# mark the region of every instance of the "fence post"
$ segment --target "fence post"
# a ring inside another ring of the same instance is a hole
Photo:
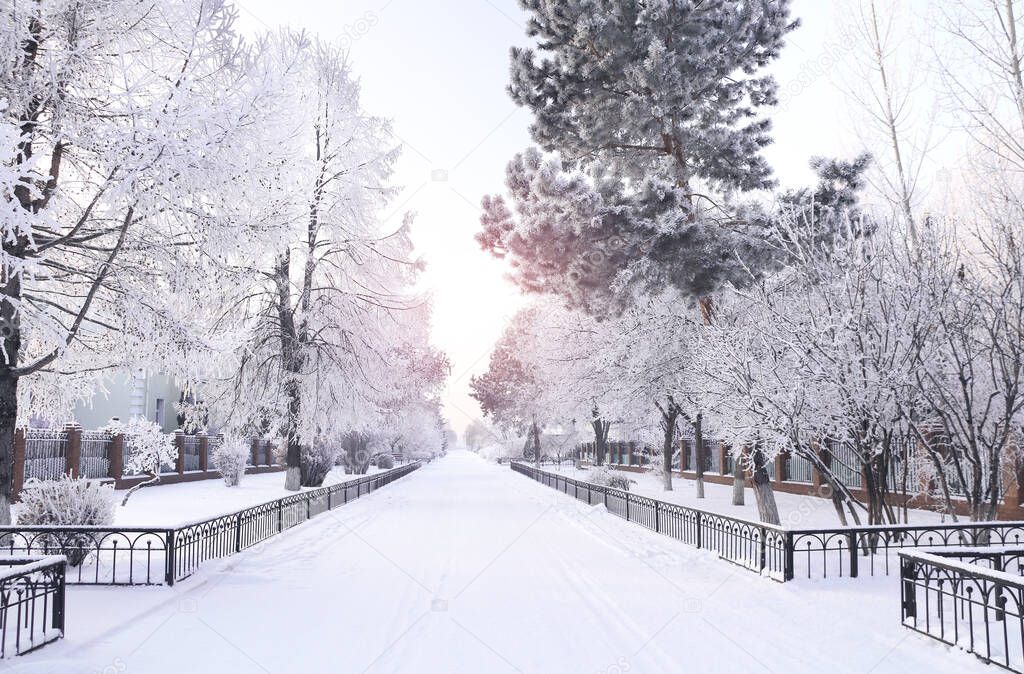
[[[199,470],[203,472],[208,471],[209,461],[209,437],[207,433],[203,433],[198,436],[199,442]]]
[[[24,485],[25,477],[26,445],[26,436],[24,428],[18,428],[15,432],[14,451],[13,482],[13,492],[12,497],[17,498]]]
[[[168,586],[173,586],[174,584],[176,553],[176,543],[175,530],[171,529],[166,531],[166,560],[165,581]]]
[[[275,444],[271,441],[267,441],[264,448],[264,452],[266,465],[271,466],[275,465],[274,453],[273,449]]]
[[[913,560],[903,557],[901,561],[901,604],[903,615],[903,620],[917,617],[916,604],[915,577],[916,579],[916,565]]]
[[[76,424],[68,424],[63,428],[67,438],[66,467],[66,473],[73,478],[77,478],[81,476],[81,451],[82,431],[81,427]]]
[[[108,462],[108,473],[109,477],[114,479],[115,483],[123,477],[124,467],[123,463],[124,453],[124,436],[120,434],[116,434],[111,437],[109,449]]]
[[[784,573],[783,577],[785,581],[793,580],[795,576],[794,549],[794,534],[790,531],[786,531],[784,538]]]
[[[277,502],[278,514],[278,533],[283,532],[283,506],[282,501],[280,498]]]
[[[629,494],[627,491],[625,494],[625,519],[630,522]]]
[[[758,571],[761,572],[766,568],[767,532],[765,528],[761,527],[759,530],[760,537],[759,546],[759,550]]]
[[[660,501],[655,500],[655,531],[660,533]]]
[[[235,515],[236,538],[235,543],[235,549],[236,553],[241,551],[242,526],[241,517],[241,511]]]
[[[185,471],[185,451],[184,432],[180,429],[174,431],[174,439],[177,450],[177,457],[175,469],[178,474],[183,474]]]
[[[697,510],[696,521],[696,532],[695,530],[696,537],[695,548],[701,549],[703,546],[702,536],[703,512]]]
[[[854,578],[858,577],[858,553],[857,536],[856,532],[850,532],[847,536],[850,552],[850,577]]]
[[[65,612],[66,590],[66,563],[60,567],[59,580],[54,594],[51,624],[51,628],[59,630],[63,635],[65,628]]]
[[[259,437],[255,437],[251,442],[251,462],[254,467],[259,465],[258,453],[260,440]]]

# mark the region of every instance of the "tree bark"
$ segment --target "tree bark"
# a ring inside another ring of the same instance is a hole
[[[704,449],[702,423],[702,415],[699,411],[693,424],[695,435],[695,448],[694,453],[695,457],[696,487],[696,498],[701,499],[705,498],[704,487]]]
[[[290,251],[286,250],[281,257],[275,271],[275,279],[278,296],[278,315],[280,334],[282,368],[285,378],[284,391],[287,403],[287,415],[285,421],[285,437],[287,444],[285,489],[291,491],[299,491],[301,484],[301,446],[298,426],[301,413],[301,392],[298,380],[301,369],[301,354],[291,300],[290,279]]]
[[[661,423],[663,430],[663,464],[662,469],[664,491],[672,491],[672,459],[674,454],[675,432],[678,419],[683,412],[672,396],[667,394],[665,406],[655,399],[654,403],[661,416]]]
[[[780,525],[780,518],[770,479],[765,467],[766,459],[763,453],[758,447],[753,450],[753,487],[761,522],[769,524]]]
[[[7,365],[0,365],[0,525],[5,526],[11,524],[11,516],[10,503],[13,498],[14,458],[15,435],[17,423],[17,396],[18,378],[14,376]],[[10,336],[7,336],[6,342],[10,342]],[[16,358],[17,351],[7,353],[14,353]]]
[[[741,506],[745,505],[745,473],[742,458],[742,453],[738,456],[734,455],[732,503],[735,506]]]
[[[605,457],[607,450],[607,440],[610,430],[611,422],[598,418],[594,418],[591,423],[594,430],[595,438],[595,463],[598,467],[604,465]]]
[[[538,468],[540,464],[541,447],[539,427],[538,426],[535,417],[532,422],[532,435],[534,447],[535,464]]]

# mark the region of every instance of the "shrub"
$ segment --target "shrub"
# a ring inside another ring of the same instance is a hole
[[[238,486],[245,473],[245,468],[251,452],[251,447],[243,438],[228,435],[215,449],[212,456],[213,466],[221,475],[228,487]]]
[[[609,487],[626,491],[629,491],[631,485],[634,481],[620,474],[617,474],[606,467],[602,466],[593,468],[586,477],[586,481],[597,485]]]
[[[311,445],[305,445],[301,446],[300,462],[301,472],[300,485],[304,487],[320,487],[335,464],[338,452],[335,446],[319,442]]]
[[[17,509],[17,520],[19,525],[65,526],[109,526],[113,524],[115,499],[113,486],[104,486],[84,478],[74,479],[65,475],[61,479],[42,481],[32,479],[26,482]],[[65,555],[70,566],[78,566],[95,546],[92,536],[84,532],[64,535],[48,535],[38,542],[53,550]]]
[[[393,457],[389,454],[379,454],[376,460],[376,466],[380,469],[385,470],[394,468],[394,461]]]
[[[115,420],[102,429],[113,435],[123,435],[126,449],[124,469],[125,474],[159,474],[161,465],[174,466],[178,455],[173,436],[163,433],[162,428],[154,422],[139,417],[135,417],[126,422]]]

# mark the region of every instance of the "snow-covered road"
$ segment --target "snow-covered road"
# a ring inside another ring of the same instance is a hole
[[[987,672],[975,659],[911,633],[899,625],[897,584],[894,578],[778,584],[630,524],[467,453],[454,452],[386,488],[307,523],[261,547],[213,565],[175,588],[131,589],[75,588],[69,591],[68,637],[56,646],[2,665],[17,671],[150,672],[276,672],[529,673],[806,672]]]

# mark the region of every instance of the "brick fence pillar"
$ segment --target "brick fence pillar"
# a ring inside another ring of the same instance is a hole
[[[15,431],[14,450],[14,460],[12,482],[12,498],[17,499],[24,485],[25,479],[26,441],[25,430],[20,428]]]
[[[177,473],[182,474],[185,472],[185,439],[184,432],[179,429],[174,432],[174,440],[177,451],[177,456],[175,468]]]
[[[108,476],[116,481],[123,477],[124,469],[124,436],[120,434],[112,435],[110,445],[108,459]]]
[[[728,449],[724,441],[720,441],[718,455],[719,471],[723,476],[729,474],[728,467]]]
[[[274,453],[274,442],[271,440],[267,440],[265,444],[264,450],[265,462],[267,466],[272,466],[275,464]]]
[[[76,424],[69,424],[64,427],[64,432],[67,437],[66,466],[66,473],[73,478],[79,478],[81,475],[81,453],[82,431],[81,427]]]
[[[207,433],[203,433],[198,436],[199,440],[199,470],[205,472],[208,470],[209,460],[209,437]]]
[[[785,463],[789,452],[781,452],[775,456],[774,463],[775,461],[774,481],[775,485],[779,485],[784,481]]]
[[[251,440],[251,462],[253,466],[259,466],[259,456],[260,438],[256,437]]]

